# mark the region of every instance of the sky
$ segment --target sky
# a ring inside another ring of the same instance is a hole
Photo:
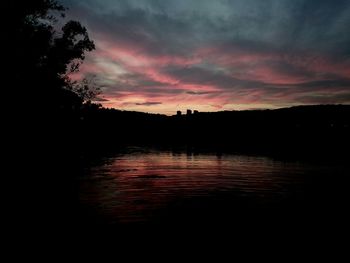
[[[96,50],[88,54],[80,72],[71,77],[74,79],[89,78],[104,92],[100,95],[99,103],[106,107],[171,115],[178,110],[184,111],[188,109],[203,111],[210,111],[276,108],[308,104],[350,104],[350,1],[346,0],[176,0],[60,0],[68,8],[67,17],[81,22],[88,30],[90,37],[95,42]]]

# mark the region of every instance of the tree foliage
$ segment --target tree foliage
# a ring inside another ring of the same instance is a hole
[[[9,48],[13,57],[12,58],[15,64],[12,70],[16,88],[29,99],[31,100],[32,104],[46,104],[45,106],[60,108],[71,108],[80,104],[86,99],[86,91],[80,94],[71,90],[71,82],[67,74],[73,71],[78,71],[81,64],[85,57],[85,53],[95,49],[94,43],[90,39],[86,28],[76,21],[68,21],[60,29],[58,24],[59,19],[63,17],[66,9],[55,0],[32,0],[30,1],[20,1],[20,5],[11,5],[9,10],[13,15],[13,22],[10,26]]]
[[[94,76],[89,78],[87,77],[78,82],[72,82],[71,85],[70,89],[77,94],[78,94],[81,99],[86,103],[92,104],[91,103],[92,101],[97,98],[98,95],[101,94],[101,89],[96,85]]]

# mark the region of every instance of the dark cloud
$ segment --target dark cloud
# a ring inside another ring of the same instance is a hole
[[[252,80],[242,80],[229,75],[223,72],[215,70],[214,68],[208,69],[199,67],[183,68],[173,67],[164,69],[164,72],[174,77],[184,83],[199,85],[206,85],[216,87],[218,87],[223,90],[229,90],[243,88],[258,87],[265,86],[265,84],[261,82]],[[203,91],[197,91],[196,90],[197,94],[203,93]]]
[[[311,94],[306,95],[297,97],[296,100],[297,101],[304,104],[333,104],[335,100],[338,104],[347,103],[350,101],[350,93],[340,93],[338,94],[330,94],[332,95],[327,94],[323,94],[319,95]]]
[[[211,94],[214,92],[209,92],[201,91],[203,92],[199,91],[188,91],[185,93],[192,95],[204,95]]]
[[[97,97],[93,99],[93,101],[98,102],[106,102],[110,100],[101,97]]]
[[[71,6],[72,12],[82,17],[96,34],[103,33],[119,43],[141,43],[147,52],[160,53],[179,53],[186,54],[190,50],[201,45],[206,45],[226,43],[261,51],[261,47],[267,46],[288,50],[309,49],[348,54],[350,35],[345,33],[350,23],[350,2],[345,0],[298,0],[294,1],[286,0],[226,0],[188,0],[174,1],[170,0],[156,1],[134,1],[130,0],[118,1],[76,0],[64,0],[66,5]]]
[[[146,102],[142,103],[135,103],[135,105],[140,106],[148,106],[159,105],[163,103],[161,102]]]
[[[309,90],[316,91],[321,88],[322,89],[326,88],[329,90],[328,88],[345,89],[350,91],[349,86],[350,88],[350,79],[337,79],[333,80],[324,80],[308,82],[303,83],[299,84],[287,84],[283,86],[292,86],[296,87],[305,88],[305,90]]]

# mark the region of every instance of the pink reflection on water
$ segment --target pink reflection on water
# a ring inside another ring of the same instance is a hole
[[[230,155],[219,156],[215,155],[198,155],[182,153],[160,152],[151,152],[149,153],[138,153],[118,156],[109,160],[102,166],[94,168],[90,177],[81,182],[81,202],[96,208],[101,213],[115,222],[137,222],[151,220],[158,212],[173,206],[181,205],[182,203],[195,198],[209,198],[224,194],[239,196],[238,198],[253,197],[259,202],[283,197],[290,184],[296,184],[303,171],[295,164],[291,165],[274,161],[268,158]]]

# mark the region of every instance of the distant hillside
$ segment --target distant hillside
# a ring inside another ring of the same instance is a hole
[[[271,110],[226,111],[218,112],[207,112],[177,116],[169,116],[136,112],[121,111],[112,109],[104,109],[85,111],[80,119],[78,127],[82,138],[95,147],[112,147],[119,144],[145,144],[164,145],[177,147],[182,146],[200,148],[208,148],[233,151],[272,152],[299,152],[304,154],[308,152],[329,153],[339,154],[350,149],[349,137],[350,131],[350,105],[317,105],[313,106],[301,106]]]

